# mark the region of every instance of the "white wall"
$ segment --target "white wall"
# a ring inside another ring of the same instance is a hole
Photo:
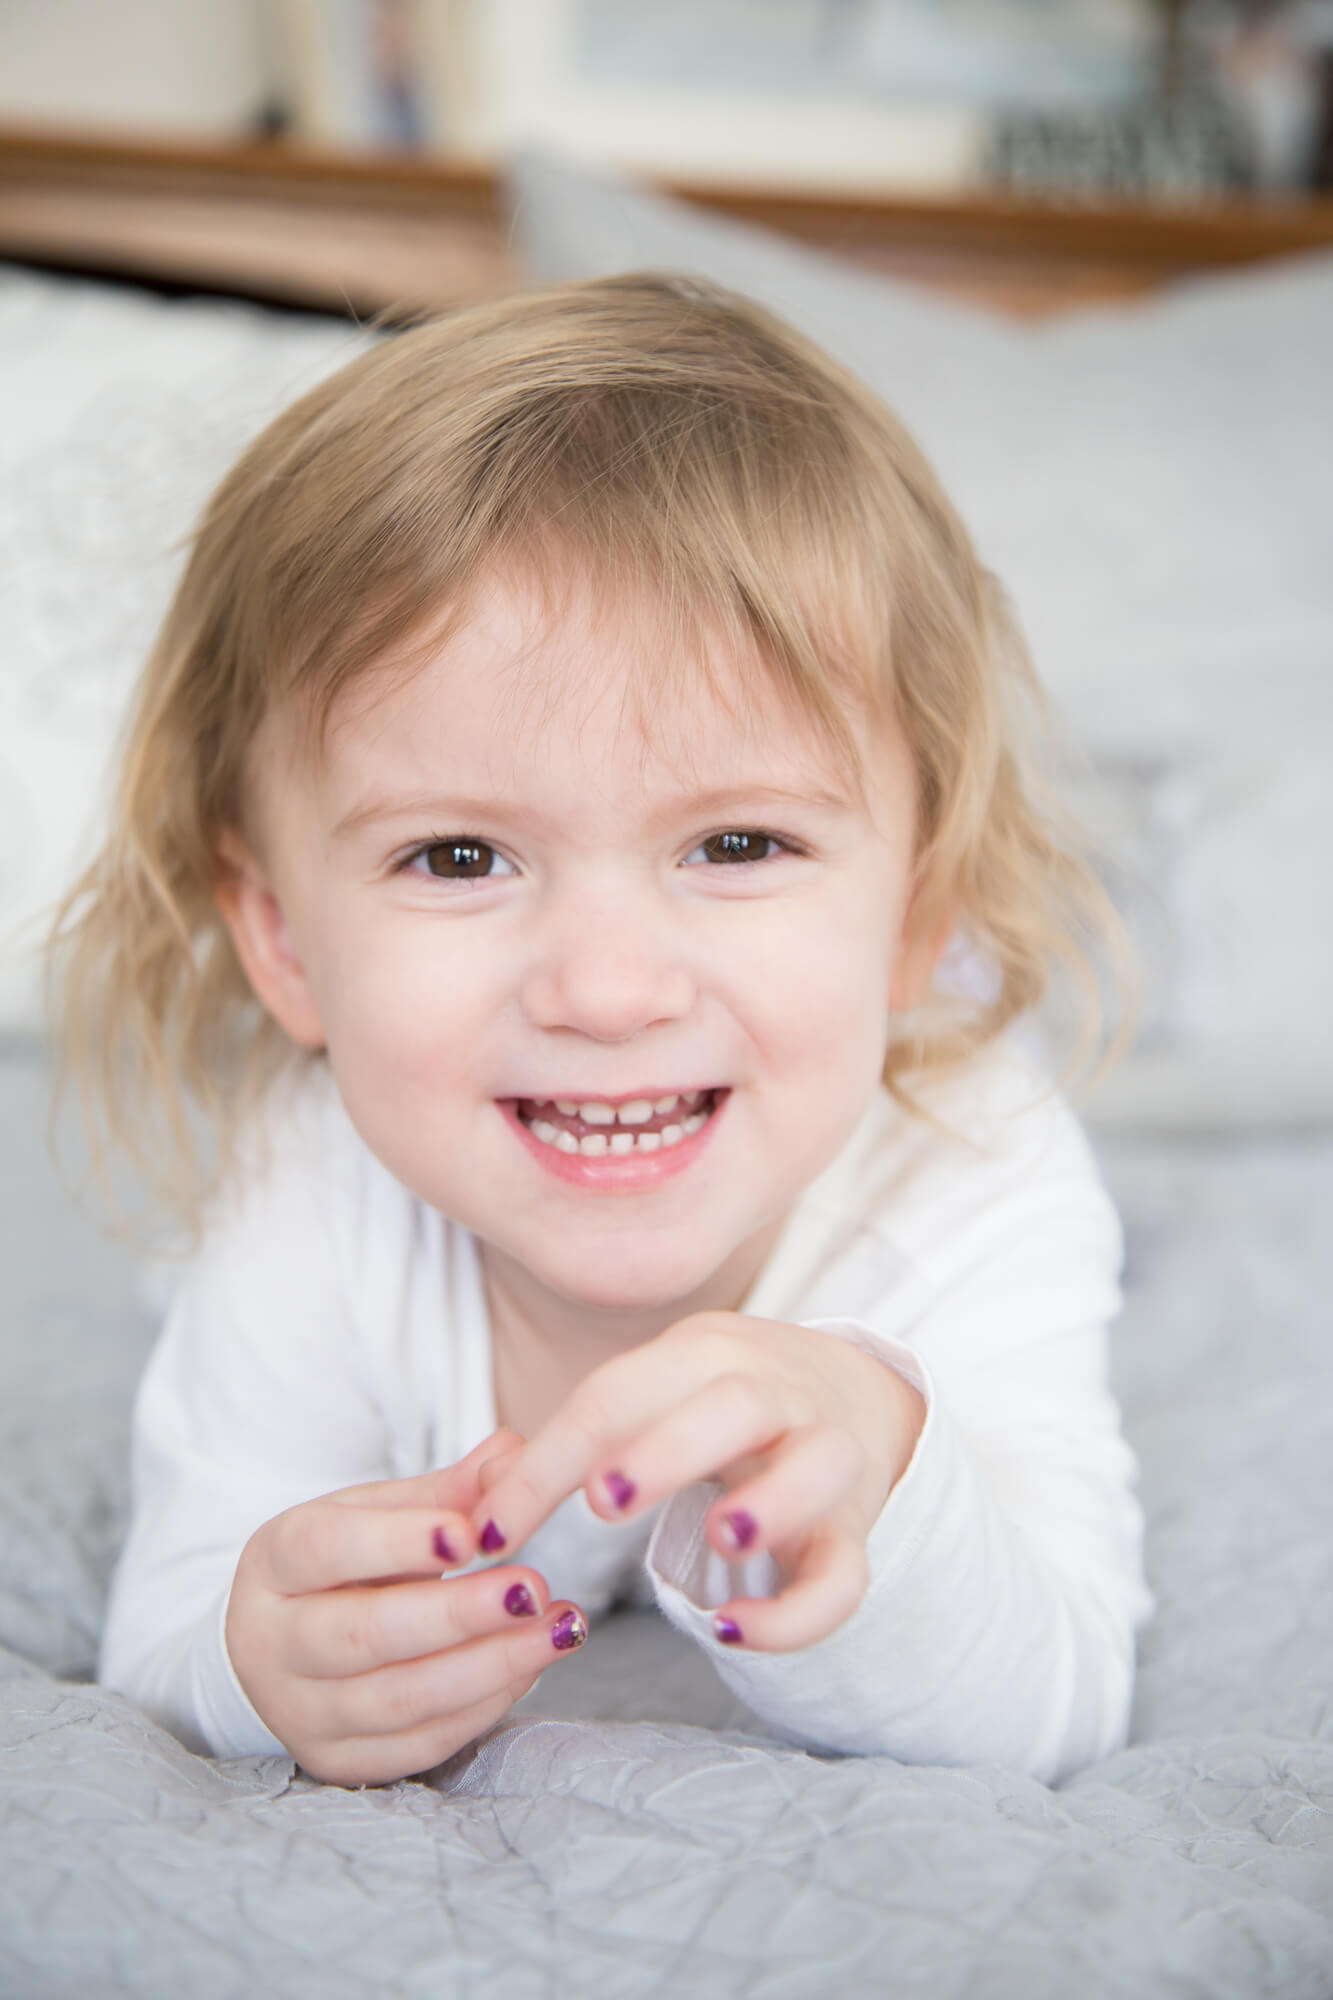
[[[209,137],[237,135],[249,129],[268,92],[268,58],[264,33],[264,0],[0,0],[0,119],[32,124]]]

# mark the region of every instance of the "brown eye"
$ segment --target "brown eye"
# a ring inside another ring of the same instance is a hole
[[[733,830],[709,836],[701,844],[700,849],[710,861],[726,863],[751,862],[766,859],[776,845],[773,837],[763,833]]]
[[[487,843],[470,839],[458,839],[434,843],[420,851],[429,871],[434,876],[447,879],[468,879],[488,876],[499,858],[493,848]]]

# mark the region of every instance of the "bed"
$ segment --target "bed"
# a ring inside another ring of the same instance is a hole
[[[201,1759],[92,1677],[107,1582],[124,1529],[130,1399],[158,1321],[160,1278],[104,1239],[55,1175],[44,1143],[45,1063],[31,949],[37,918],[94,827],[123,696],[180,560],[173,538],[239,444],[286,399],[377,335],[352,325],[0,266],[0,925],[7,937],[0,998],[0,1991],[22,1996],[436,1995],[913,1995],[991,2000],[1160,1995],[1324,2000],[1333,1990],[1333,1404],[1328,1300],[1333,1294],[1333,1065],[1329,1052],[1333,566],[1327,505],[1333,256],[1309,254],[1026,327],[545,155],[519,155],[508,176],[516,254],[532,280],[649,264],[695,269],[750,290],[824,339],[893,399],[936,461],[1018,609],[1080,747],[1079,794],[1102,823],[1154,978],[1140,1048],[1087,1110],[1127,1234],[1126,1308],[1114,1340],[1114,1380],[1140,1466],[1156,1617],[1143,1633],[1130,1745],[1054,1790],[1012,1771],[810,1756],[773,1741],[654,1612],[620,1611],[482,1741],[425,1777],[357,1791],[314,1783],[284,1758]]]

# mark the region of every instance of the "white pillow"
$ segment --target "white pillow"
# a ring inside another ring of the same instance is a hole
[[[884,395],[927,451],[990,565],[1009,587],[1041,673],[1094,765],[1081,799],[1093,820],[1122,833],[1123,872],[1156,982],[1139,1048],[1092,1100],[1090,1115],[1110,1127],[1181,1129],[1316,1123],[1333,1118],[1333,1049],[1324,1012],[1333,994],[1333,513],[1327,500],[1333,451],[1333,256],[1322,255],[1184,282],[1146,302],[1022,324],[854,269],[774,235],[689,208],[632,182],[527,148],[511,160],[512,238],[532,277],[548,282],[641,267],[693,271],[752,295],[819,341]]]
[[[184,560],[184,544],[210,489],[249,439],[289,400],[366,346],[368,336],[351,326],[224,301],[159,299],[150,294],[0,266],[0,1033],[36,1034],[41,1024],[36,944],[50,908],[78,871],[97,836],[112,770],[111,748],[126,702]]]

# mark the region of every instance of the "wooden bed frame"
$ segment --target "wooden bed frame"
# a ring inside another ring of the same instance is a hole
[[[42,266],[388,321],[494,292],[520,279],[509,247],[499,177],[488,167],[312,151],[275,143],[233,146],[169,144],[0,127],[0,256]],[[1186,207],[1123,203],[1106,207],[991,195],[903,200],[663,181],[663,191],[791,236],[874,271],[905,275],[1010,313],[1031,316],[1144,292],[1185,274],[1333,246],[1333,200],[1217,202]]]

